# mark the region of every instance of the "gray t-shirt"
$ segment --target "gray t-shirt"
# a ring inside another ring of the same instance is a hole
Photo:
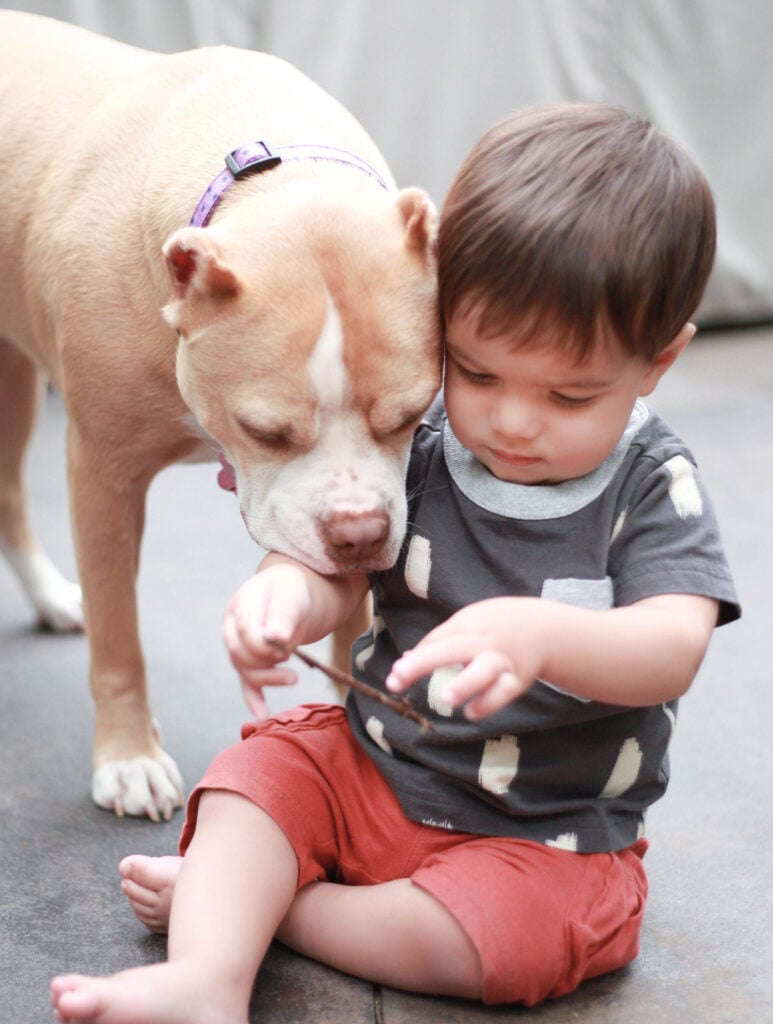
[[[644,403],[638,401],[622,439],[602,466],[583,478],[549,486],[525,486],[502,481],[491,474],[455,439],[438,400],[416,434],[408,474],[409,532],[395,568],[372,576],[374,627],[354,644],[354,673],[380,689],[394,660],[455,611],[473,602],[501,595],[539,596],[597,610],[627,604],[661,593],[692,593],[720,601],[720,623],[735,620],[740,612],[713,510],[688,449]],[[645,809],[664,793],[668,780],[668,746],[675,723],[677,701],[642,709],[605,704],[572,695],[540,680],[508,707],[474,724],[441,702],[449,668],[417,682],[407,694],[416,709],[431,719],[435,730],[422,732],[420,726],[369,698],[351,692],[347,705],[351,728],[397,796],[408,818],[436,827],[487,835],[519,837],[583,853],[626,848],[643,834]]]

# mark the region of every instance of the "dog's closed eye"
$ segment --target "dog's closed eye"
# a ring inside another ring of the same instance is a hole
[[[258,444],[275,452],[297,450],[300,446],[290,426],[264,428],[239,420],[239,426],[246,436]]]
[[[424,406],[419,412],[413,411],[399,417],[393,417],[378,426],[371,424],[371,432],[376,440],[384,441],[401,439],[402,435],[414,431],[419,424],[424,412]]]

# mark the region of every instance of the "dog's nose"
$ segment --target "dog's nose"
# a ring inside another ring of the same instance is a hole
[[[384,512],[371,511],[363,513],[339,513],[329,516],[323,525],[323,534],[331,555],[337,562],[356,563],[373,556],[381,550],[388,535],[389,523],[388,518]]]

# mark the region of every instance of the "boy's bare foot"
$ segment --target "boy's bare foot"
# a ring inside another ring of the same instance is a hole
[[[164,963],[129,970],[106,978],[69,975],[57,977],[51,982],[51,1000],[56,1018],[63,1022],[88,1022],[92,1024],[210,1024],[215,1021],[225,1024],[247,1024],[247,1008],[235,999],[232,986],[205,978],[200,964]]]
[[[121,889],[128,899],[137,917],[149,930],[161,934],[167,933],[173,891],[183,858],[173,856],[153,857],[138,855],[132,855],[123,859],[118,867],[122,878]]]

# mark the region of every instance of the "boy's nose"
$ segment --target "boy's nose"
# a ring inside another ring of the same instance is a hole
[[[530,403],[525,401],[512,399],[499,402],[492,411],[490,419],[492,429],[503,439],[519,440],[517,439],[530,440],[538,436],[541,430],[541,417],[537,409]]]

